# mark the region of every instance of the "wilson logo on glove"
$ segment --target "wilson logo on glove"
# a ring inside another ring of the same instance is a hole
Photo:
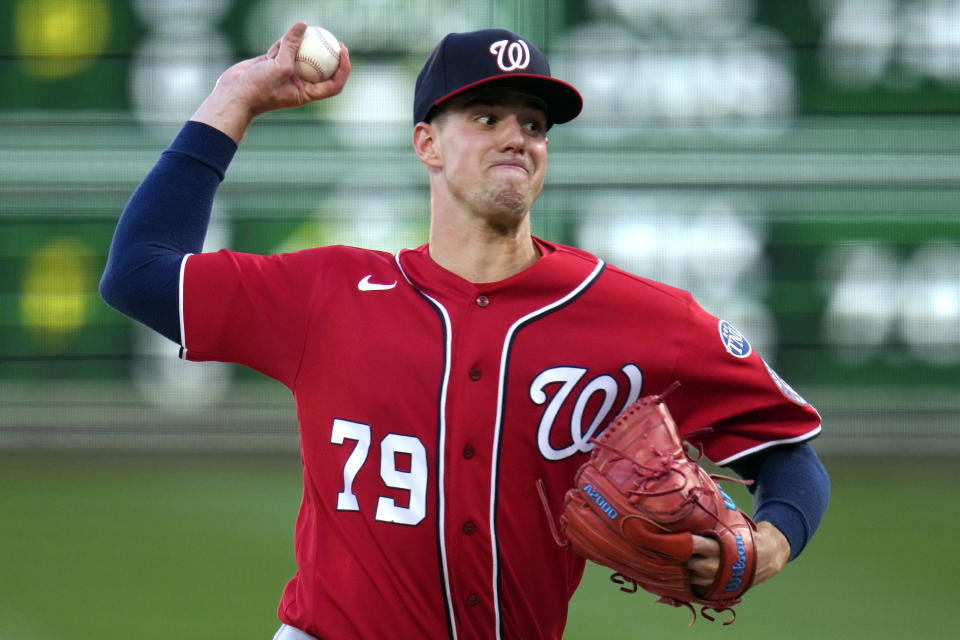
[[[621,590],[634,593],[639,587],[660,597],[657,602],[690,609],[696,622],[696,603],[705,619],[714,620],[706,611],[731,612],[730,625],[737,617],[733,608],[752,584],[756,568],[755,524],[718,485],[717,480],[743,481],[708,474],[688,452],[662,399],[676,384],[661,395],[639,398],[594,440],[595,446],[587,462],[577,472],[574,486],[565,493],[557,530],[542,481],[536,483],[556,542],[584,557],[614,570],[612,581],[623,586]],[[692,586],[686,562],[693,556],[693,535],[715,538],[720,548],[720,567],[710,587],[702,588]]]
[[[738,555],[731,568],[731,576],[725,588],[725,592],[736,592],[742,584],[744,572],[747,563],[746,556],[746,550],[742,536],[738,534],[736,537],[737,551]]]
[[[718,491],[719,490],[723,500],[724,507],[730,510],[738,510],[734,500],[723,490],[717,482]]]

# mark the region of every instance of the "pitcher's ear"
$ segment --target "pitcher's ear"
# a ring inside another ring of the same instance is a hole
[[[418,157],[426,166],[437,168],[441,165],[437,136],[439,132],[435,124],[420,122],[415,127],[413,133],[413,146]]]

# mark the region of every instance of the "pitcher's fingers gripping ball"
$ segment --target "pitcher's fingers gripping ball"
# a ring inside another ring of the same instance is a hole
[[[339,66],[340,60],[340,43],[328,30],[318,26],[308,26],[304,34],[303,39],[295,58],[295,69],[297,76],[308,82],[315,83],[323,81],[333,76]]]
[[[701,605],[701,613],[709,620],[715,619],[705,611],[731,611],[730,624],[735,618],[733,607],[751,585],[755,571],[754,524],[719,487],[716,476],[709,475],[688,454],[661,396],[646,396],[627,408],[597,439],[589,460],[577,471],[575,486],[566,493],[558,533],[551,517],[550,522],[557,542],[586,558],[617,571],[611,579],[620,585],[630,584],[632,588],[620,587],[630,593],[639,587],[660,597],[658,602],[689,607],[696,621],[694,604]],[[693,534],[714,538],[720,545],[720,567],[711,586],[692,588],[686,564],[693,554]],[[538,485],[546,506],[542,484]]]

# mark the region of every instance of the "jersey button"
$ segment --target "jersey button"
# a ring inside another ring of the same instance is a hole
[[[474,448],[469,445],[464,447],[462,452],[464,459],[471,459],[475,454]]]
[[[475,593],[469,595],[466,599],[466,604],[472,607],[478,605],[480,602],[480,596]]]
[[[479,307],[484,308],[486,307],[491,303],[488,297],[484,295],[481,295],[476,298],[476,303]]]
[[[471,380],[476,381],[480,379],[482,375],[482,373],[480,369],[476,367],[470,369],[469,376]]]
[[[472,521],[468,521],[463,525],[462,529],[465,534],[469,536],[475,534],[477,529],[476,525]]]

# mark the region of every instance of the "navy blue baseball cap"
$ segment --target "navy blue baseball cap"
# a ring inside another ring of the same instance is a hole
[[[551,124],[568,122],[577,116],[582,108],[582,99],[575,87],[551,76],[549,65],[543,53],[534,45],[512,32],[502,29],[486,29],[473,32],[448,34],[436,47],[421,70],[416,81],[414,103],[414,124],[429,120],[438,106],[450,99],[471,89],[483,86],[507,86],[524,90],[544,100],[547,106],[547,118]]]

